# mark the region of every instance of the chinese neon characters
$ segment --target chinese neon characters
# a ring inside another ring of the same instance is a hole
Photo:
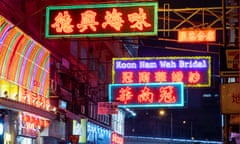
[[[137,31],[143,31],[145,28],[152,27],[152,26],[147,20],[148,17],[146,12],[145,12],[143,8],[139,8],[137,12],[133,12],[127,13],[120,9],[114,8],[111,9],[108,9],[104,11],[104,15],[102,14],[98,14],[96,10],[92,10],[90,9],[82,12],[82,11],[78,13],[78,18],[77,16],[75,20],[74,14],[72,14],[70,10],[66,10],[58,12],[55,16],[54,14],[54,20],[51,24],[51,28],[55,30],[58,33],[63,33],[68,34],[74,32],[75,28],[79,33],[83,33],[87,31],[97,32],[98,31],[108,30],[121,31],[124,25],[126,25],[129,29],[133,29]]]
[[[55,23],[52,24],[51,27],[56,29],[56,32],[60,33],[64,32],[62,33],[69,33],[73,32],[73,27],[75,26],[71,25],[72,19],[68,11],[64,11],[63,13],[61,12],[59,12],[57,16],[56,16],[54,20],[55,20]]]
[[[128,18],[131,23],[135,23],[129,27],[133,28],[137,28],[137,29],[142,31],[144,28],[145,27],[151,27],[151,24],[147,23],[146,20],[147,18],[146,13],[145,13],[143,8],[139,8],[139,13],[136,13],[128,14]]]
[[[125,87],[127,88],[121,88],[119,92],[121,94],[115,99],[117,100],[124,103],[125,104],[127,104],[129,99],[130,100],[131,100],[133,96],[132,91],[130,87]]]
[[[213,42],[216,41],[216,30],[212,29],[198,29],[194,30],[196,29],[191,30],[189,29],[185,29],[187,30],[182,30],[178,31],[178,41],[181,42],[207,42],[205,41],[209,42]]]
[[[179,71],[174,71],[170,72],[162,71],[151,72],[143,71],[138,72],[128,71],[125,71],[121,72],[121,83],[125,84],[136,83],[140,83],[159,82],[186,82],[190,84],[196,84],[200,82],[201,80],[201,73],[198,71],[191,71],[187,72]],[[187,80],[184,80],[185,79]]]
[[[177,88],[173,86],[171,86],[165,85],[167,86],[150,87],[152,86],[137,87],[139,88],[128,86],[119,88],[117,92],[116,100],[124,104],[128,104],[133,102],[133,100],[136,104],[136,102],[140,104],[149,103],[149,104],[156,103],[169,104],[173,104],[177,102],[177,97],[178,97],[176,92],[177,90]]]
[[[78,30],[79,28],[79,32],[83,32],[88,29],[88,26],[92,31],[96,31],[96,26],[100,24],[97,22],[96,22],[95,18],[96,20],[96,14],[97,16],[96,12],[89,10],[86,11],[81,14],[81,23],[78,23],[77,26]]]
[[[103,22],[102,27],[105,29],[108,25],[115,29],[115,30],[120,31],[122,26],[123,26],[124,20],[122,18],[122,13],[118,12],[117,13],[117,9],[113,8],[112,12],[106,11],[105,22]]]

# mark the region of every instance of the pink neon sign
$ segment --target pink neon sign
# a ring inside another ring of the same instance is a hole
[[[195,57],[155,57],[149,58],[151,57],[127,58],[113,58],[112,77],[113,83],[125,84],[138,83],[152,83],[173,82],[182,82],[188,87],[209,87],[211,78],[210,77],[211,72],[210,61],[210,56],[197,56]]]

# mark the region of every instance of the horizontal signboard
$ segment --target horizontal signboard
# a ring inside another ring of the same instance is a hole
[[[109,87],[108,93],[110,102],[119,102],[119,107],[130,107],[134,108],[145,107],[180,107],[184,106],[184,88],[183,83],[179,83],[175,82],[177,83],[145,83],[123,84],[110,84]]]
[[[178,31],[178,42],[215,42],[216,40],[216,30],[214,29],[183,29]]]
[[[98,113],[99,115],[112,114],[117,114],[118,112],[118,103],[116,102],[98,102]]]
[[[123,3],[101,4],[78,5],[70,6],[48,6],[46,9],[46,30],[45,35],[47,38],[78,37],[101,37],[124,36],[132,36],[153,35],[157,35],[158,23],[158,2],[136,2],[134,3]]]
[[[190,87],[210,87],[211,83],[211,75],[210,56],[194,56],[192,57],[149,57],[127,58],[113,58],[112,73],[112,77],[113,83],[125,84],[134,83],[143,83],[176,82],[183,82],[185,86]]]

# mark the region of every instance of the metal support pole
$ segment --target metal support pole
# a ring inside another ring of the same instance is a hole
[[[171,118],[170,119],[170,125],[171,123],[170,128],[171,126],[170,130],[171,129],[170,133],[171,131],[171,138],[173,138],[173,122],[172,111],[170,114]]]
[[[192,120],[190,123],[190,131],[191,139],[193,139],[193,129]]]

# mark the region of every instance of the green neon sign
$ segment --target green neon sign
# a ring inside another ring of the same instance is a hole
[[[126,36],[152,36],[157,35],[158,23],[158,2],[136,2],[134,3],[126,3],[104,4],[78,5],[72,6],[48,6],[46,9],[46,21],[45,38],[57,38],[66,37],[70,38],[87,37],[110,37],[119,36],[117,37]]]

